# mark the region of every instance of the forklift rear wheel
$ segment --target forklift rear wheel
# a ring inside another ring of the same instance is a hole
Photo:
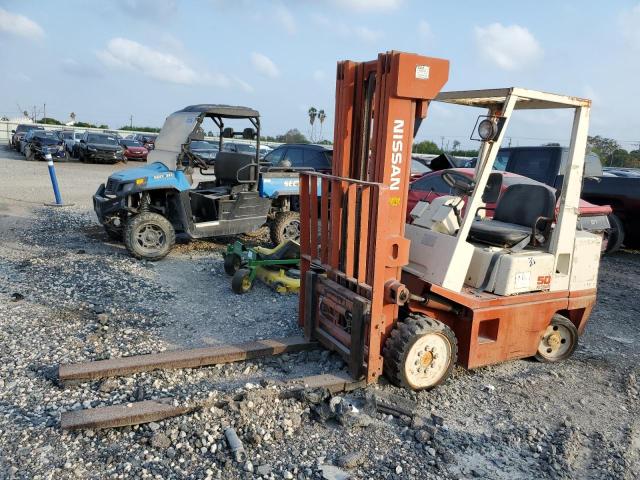
[[[241,259],[239,255],[235,253],[225,254],[224,261],[224,270],[227,275],[232,276],[240,269],[241,263]]]
[[[159,214],[150,212],[143,212],[130,218],[127,223],[124,232],[124,241],[127,248],[132,255],[137,258],[153,261],[159,260],[165,257],[169,252],[175,243],[175,231],[171,223],[163,216]]]
[[[247,292],[251,289],[252,285],[252,281],[250,277],[250,271],[247,269],[240,269],[233,275],[232,282],[232,290],[237,294],[242,294]]]
[[[271,226],[270,233],[272,242],[276,245],[280,245],[288,240],[292,240],[296,242],[300,242],[300,216],[298,212],[289,211],[283,212],[277,214]]]
[[[421,314],[410,314],[405,320],[398,323],[387,339],[384,350],[384,371],[388,379],[399,386],[416,390],[431,389],[445,382],[451,373],[457,360],[457,340],[452,330],[441,322]]]
[[[574,324],[567,318],[559,314],[555,314],[552,319],[550,324],[543,333],[535,357],[538,361],[550,363],[564,360],[570,357],[574,352],[578,342],[578,331]]]

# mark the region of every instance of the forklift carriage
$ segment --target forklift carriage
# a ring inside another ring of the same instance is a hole
[[[545,362],[561,361],[573,353],[595,302],[601,237],[585,232],[575,232],[590,107],[589,100],[516,88],[439,93],[448,78],[449,61],[398,52],[380,54],[377,61],[358,63],[343,60],[338,66],[332,176],[311,172],[301,174],[301,272],[300,323],[308,340],[315,340],[344,357],[355,380],[375,381],[384,373],[393,383],[417,390],[435,387],[447,379],[456,362],[469,369],[532,355]],[[492,219],[483,218],[482,195],[514,109],[573,108],[574,121],[557,222],[552,222],[555,198],[548,198],[549,190],[519,185],[508,188]],[[481,142],[474,183],[459,186],[449,179],[458,193],[427,204],[419,203],[412,213],[413,223],[405,226],[412,141],[431,100],[486,109],[487,114],[478,118],[476,138]],[[465,211],[463,195],[469,195]]]

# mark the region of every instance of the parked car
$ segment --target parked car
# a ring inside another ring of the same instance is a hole
[[[12,135],[9,143],[9,147],[15,150],[20,151],[20,142],[29,131],[36,130],[44,130],[44,127],[36,125],[30,124],[18,124],[15,130],[11,130]]]
[[[157,137],[157,134],[135,134],[132,139],[137,141],[144,147],[148,150],[152,150],[155,146],[155,141]]]
[[[21,143],[24,138],[30,131],[37,130],[44,130],[44,128],[38,125],[21,124],[16,127],[16,129],[11,131],[12,135],[9,141],[9,147],[20,152],[23,150],[23,146]]]
[[[425,174],[431,171],[431,170],[421,159],[412,157],[411,162],[411,180],[413,180],[421,177]]]
[[[147,159],[148,151],[141,143],[131,139],[120,139],[119,143],[124,149],[123,156],[125,161],[133,160],[142,161],[146,161]]]
[[[63,139],[65,149],[68,155],[75,158],[74,148],[77,144],[82,136],[84,132],[74,130],[72,131],[63,131],[60,133]]]
[[[25,147],[25,156],[28,161],[39,160],[45,160],[45,155],[50,153],[54,160],[67,160],[67,155],[62,137],[59,132],[48,130],[33,130]]]
[[[219,151],[219,147],[217,143],[212,142],[204,140],[192,140],[190,144],[190,151],[200,158],[208,164],[212,166],[215,162],[216,157]]]
[[[85,132],[77,147],[78,155],[81,162],[112,163],[116,163],[123,160],[123,156],[124,148],[119,145],[117,136],[101,133]]]
[[[590,153],[585,157],[584,178],[581,198],[596,205],[609,205],[614,211],[608,218],[611,225],[608,240],[608,252],[615,251],[623,245],[634,248],[640,247],[640,178],[631,172],[620,174],[624,169],[613,170],[613,174],[605,175],[599,157],[594,153]],[[496,163],[500,165],[500,169],[529,177],[558,189],[562,187],[564,166],[567,160],[569,151],[567,147],[553,146],[533,146],[529,147],[516,147],[500,149]]]
[[[300,168],[314,170],[323,173],[331,173],[331,166],[333,150],[322,145],[304,144],[283,144],[275,149],[264,157],[264,162],[272,166],[286,165],[295,168]]]
[[[241,153],[249,154],[254,156],[256,151],[256,146],[252,144],[235,142],[224,142],[222,147],[222,151]]]
[[[429,203],[434,199],[441,196],[453,194],[452,188],[446,183],[442,176],[446,172],[453,176],[460,175],[470,178],[474,178],[475,170],[470,168],[451,168],[428,173],[416,180],[412,181],[410,185],[407,206],[407,221],[411,222],[410,213],[419,201],[423,201]],[[498,200],[508,187],[518,184],[528,184],[545,185],[533,179],[509,172],[496,171],[491,173],[488,180],[482,198],[486,205],[485,215],[491,218],[496,207]],[[610,226],[606,219],[611,213],[612,209],[608,206],[595,205],[581,199],[579,209],[578,229],[604,234],[603,249],[607,251]],[[545,186],[550,189],[556,194],[554,187]]]

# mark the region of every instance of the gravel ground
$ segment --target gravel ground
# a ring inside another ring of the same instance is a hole
[[[638,478],[640,474],[640,431],[639,390],[640,324],[636,321],[640,305],[635,297],[640,279],[640,254],[626,251],[602,260],[599,301],[574,357],[558,366],[521,360],[472,371],[457,368],[449,382],[432,392],[406,392],[384,383],[330,400],[315,392],[301,399],[280,399],[277,384],[256,388],[264,378],[282,380],[344,368],[340,358],[319,351],[196,370],[163,371],[62,387],[56,381],[56,366],[61,363],[296,334],[297,296],[282,296],[258,285],[246,296],[234,296],[222,268],[222,243],[200,242],[179,245],[164,261],[154,264],[133,260],[119,244],[108,242],[90,208],[90,196],[115,166],[67,164],[58,167],[64,197],[77,205],[60,210],[41,206],[51,196],[44,164],[24,162],[11,152],[0,153],[0,478],[351,478],[355,479],[490,478]],[[212,406],[197,413],[143,426],[67,433],[59,429],[60,414],[65,411],[169,396],[182,402],[205,401]],[[414,403],[412,418],[378,413],[371,405],[371,395],[398,395]],[[246,447],[247,462],[235,462],[224,438],[224,428],[233,426]]]

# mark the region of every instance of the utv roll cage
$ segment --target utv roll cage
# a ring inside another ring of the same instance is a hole
[[[241,167],[241,169],[253,169],[253,173],[248,176],[257,182],[257,174],[260,162],[259,156],[260,144],[260,115],[258,111],[247,107],[212,104],[200,104],[186,107],[175,113],[199,113],[197,123],[188,139],[187,145],[193,140],[204,140],[204,131],[200,126],[202,122],[205,118],[211,118],[219,130],[219,152],[222,152],[223,146],[223,138],[229,138],[240,137],[244,139],[256,141],[256,148],[255,161]],[[240,132],[236,132],[230,127],[225,127],[224,119],[248,119],[255,128],[247,127]],[[213,175],[205,173],[201,167],[200,172],[204,175]],[[182,163],[178,161],[178,166]]]

